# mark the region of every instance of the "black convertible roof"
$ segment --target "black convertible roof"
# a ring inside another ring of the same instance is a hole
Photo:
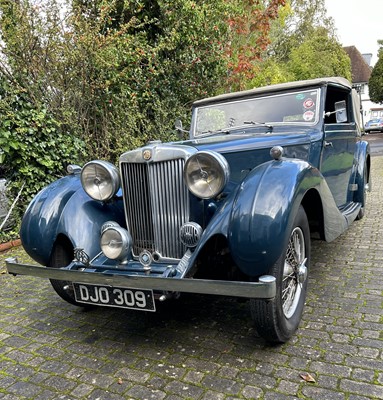
[[[346,79],[342,77],[325,77],[309,80],[304,80],[272,85],[265,86],[244,91],[229,93],[224,94],[213,97],[202,99],[194,102],[192,106],[201,106],[205,104],[223,101],[227,101],[241,98],[245,98],[260,94],[294,89],[301,89],[306,87],[321,86],[330,84],[343,86],[349,89],[352,89],[351,83]]]

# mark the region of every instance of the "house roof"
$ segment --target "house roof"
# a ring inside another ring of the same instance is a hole
[[[355,46],[349,46],[343,48],[350,58],[351,62],[352,76],[352,84],[359,83],[368,83],[371,73],[371,69],[365,60],[363,56]]]

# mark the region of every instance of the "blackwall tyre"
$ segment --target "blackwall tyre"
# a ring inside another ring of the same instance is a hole
[[[368,175],[368,171],[366,163],[364,166],[363,179],[363,197],[362,202],[363,204],[359,211],[358,216],[357,214],[356,220],[360,220],[364,217],[365,213],[366,201],[367,195]]]
[[[302,206],[300,206],[291,230],[287,246],[280,257],[271,269],[269,273],[276,277],[277,289],[276,297],[272,300],[254,299],[250,299],[250,305],[251,315],[259,335],[269,342],[276,343],[283,343],[289,340],[295,332],[299,325],[302,315],[306,297],[310,259],[310,233],[309,226],[306,214]]]
[[[54,268],[58,268],[63,267],[69,265],[73,258],[73,252],[70,251],[69,247],[64,245],[60,243],[57,243],[53,250],[49,267]],[[50,279],[51,284],[53,288],[56,292],[61,298],[69,303],[74,305],[83,307],[85,305],[76,302],[74,295],[72,282]]]

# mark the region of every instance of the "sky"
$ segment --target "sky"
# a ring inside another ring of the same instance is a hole
[[[337,30],[337,35],[340,42],[343,46],[350,46],[354,45],[362,54],[369,53],[373,53],[372,66],[377,60],[378,47],[377,40],[383,39],[383,0],[325,0],[327,11],[327,15],[334,19]]]

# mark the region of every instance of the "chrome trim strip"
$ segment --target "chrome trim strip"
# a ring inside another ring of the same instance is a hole
[[[96,272],[91,272],[51,268],[25,264],[19,264],[13,257],[6,259],[6,267],[9,273],[15,275],[29,275],[39,277],[82,283],[97,284],[111,286],[142,289],[149,289],[161,291],[182,292],[205,294],[220,295],[238,297],[271,299],[275,297],[276,293],[276,281],[274,276],[265,276],[261,277],[259,282],[246,282],[222,281],[195,279],[186,278],[182,279],[176,278],[152,277],[144,276],[131,276],[115,274],[107,274]]]
[[[141,148],[130,151],[125,153],[121,155],[119,161],[121,165],[122,162],[135,163],[148,163],[165,161],[172,160],[179,158],[182,158],[186,160],[198,150],[193,147],[182,145],[176,145],[157,143],[149,144]],[[143,154],[145,150],[149,150],[151,152],[151,156],[150,160],[145,160]]]

